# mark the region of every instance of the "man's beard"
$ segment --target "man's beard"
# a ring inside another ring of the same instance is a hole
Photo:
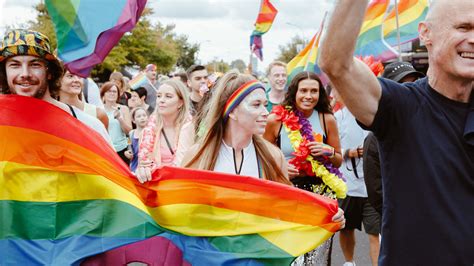
[[[45,95],[47,90],[48,90],[48,85],[46,84],[43,85],[45,86],[38,88],[38,89],[31,97],[39,99],[43,99],[44,95]],[[27,81],[30,83],[34,83],[32,84],[36,85],[36,83],[29,79]],[[18,94],[17,92],[11,89],[9,90],[14,94]]]
[[[47,86],[42,86],[44,87],[39,88],[33,96],[35,98],[39,99],[43,99],[44,95],[45,95],[48,88]]]

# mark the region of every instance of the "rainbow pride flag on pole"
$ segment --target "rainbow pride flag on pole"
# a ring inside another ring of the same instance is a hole
[[[262,39],[262,35],[269,31],[276,16],[278,12],[276,8],[271,4],[269,0],[262,0],[259,13],[257,19],[255,23],[255,28],[251,35],[250,40],[250,47],[252,52],[261,60],[263,60],[263,54],[262,50],[263,46]]]
[[[389,0],[373,0],[368,6],[356,45],[354,54],[357,56],[373,56],[378,59],[384,60],[393,58],[397,56],[397,53],[383,41],[382,34],[383,34],[382,27],[386,12],[390,2]]]
[[[400,44],[406,43],[414,40],[418,38],[418,24],[425,19],[429,8],[428,0],[399,0],[398,6],[398,10],[400,38]],[[398,45],[397,37],[396,12],[394,7],[385,20],[383,24],[383,35],[385,40],[389,45],[394,46]]]
[[[306,47],[293,58],[287,65],[287,70],[288,82],[291,82],[292,78],[297,74],[303,71],[308,71],[313,72],[319,75],[323,74],[317,63],[317,61],[319,54],[319,44],[322,33],[324,26],[327,13],[326,13],[323,19],[319,30],[313,37]]]
[[[278,183],[254,178],[180,168],[164,167],[153,173],[154,180],[145,184],[140,184],[108,143],[98,134],[62,110],[46,102],[34,98],[12,95],[0,95],[1,116],[0,125],[0,265],[65,265],[78,264],[86,258],[118,247],[126,248],[136,242],[153,240],[157,237],[163,245],[153,246],[153,250],[162,260],[163,265],[169,265],[181,260],[183,265],[288,265],[295,257],[315,248],[339,229],[339,225],[330,220],[337,211],[337,202],[311,193]]]
[[[85,77],[89,76],[90,72],[95,65],[101,63],[113,48],[119,41],[125,32],[131,31],[137,23],[142,12],[146,4],[146,0],[46,0],[45,3],[48,11],[54,24],[58,43],[58,55],[72,73]]]
[[[150,83],[145,73],[141,72],[135,77],[131,80],[130,79],[129,84],[133,90],[134,90],[148,83]]]

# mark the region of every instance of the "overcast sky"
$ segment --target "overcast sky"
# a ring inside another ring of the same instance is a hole
[[[153,9],[155,13],[151,17],[152,21],[167,24],[175,24],[175,33],[188,35],[190,42],[200,44],[201,48],[198,57],[204,63],[216,58],[230,62],[236,59],[242,59],[247,63],[249,59],[249,40],[259,8],[260,0],[148,0],[147,6]],[[294,35],[302,35],[306,38],[311,38],[318,28],[325,11],[329,11],[332,7],[334,0],[272,0],[273,4],[279,11],[271,30],[263,36],[264,54],[264,61],[259,63],[259,69],[263,70],[277,55],[279,45],[287,44]],[[36,13],[32,6],[40,2],[37,0],[0,0],[0,31],[2,36],[6,25],[17,26],[36,17]]]

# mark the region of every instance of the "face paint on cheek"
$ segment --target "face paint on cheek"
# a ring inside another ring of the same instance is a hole
[[[260,108],[255,108],[252,104],[260,100],[261,101],[265,100],[263,98],[262,100],[262,95],[256,91],[255,91],[251,93],[246,97],[244,99],[240,104],[245,111],[252,113],[256,113],[260,112]]]

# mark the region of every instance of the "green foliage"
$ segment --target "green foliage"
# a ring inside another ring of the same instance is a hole
[[[304,39],[297,35],[292,38],[290,42],[285,45],[280,45],[279,48],[279,54],[276,60],[282,61],[286,63],[290,62],[303,48],[307,45],[308,41]]]
[[[179,55],[176,65],[184,69],[187,69],[196,62],[197,58],[197,54],[200,48],[198,44],[189,44],[187,36],[183,35],[182,35],[176,38],[176,39]]]
[[[35,21],[29,21],[28,24],[29,28],[32,30],[38,31],[46,35],[50,40],[53,49],[56,49],[57,45],[57,41],[53,23],[47,11],[46,6],[46,5],[42,3],[35,5],[35,8],[38,13],[38,15]]]
[[[186,68],[193,64],[199,49],[199,45],[195,44],[190,44],[186,36],[176,36],[173,25],[152,24],[148,18],[152,13],[152,9],[146,8],[135,28],[130,33],[126,33],[115,47],[111,51],[102,64],[97,65],[91,73],[95,76],[102,76],[115,70],[119,70],[126,66],[138,66],[143,69],[149,62],[157,65],[158,71],[162,73],[170,72],[175,65]],[[36,20],[29,22],[29,27],[45,34],[50,38],[53,48],[57,47],[56,37],[53,24],[44,4],[41,3],[35,6],[38,13]]]
[[[220,61],[216,59],[215,59],[212,61],[208,62],[207,66],[206,64],[206,69],[207,69],[209,73],[214,72],[220,72],[224,73],[230,70],[230,65],[221,59]]]

